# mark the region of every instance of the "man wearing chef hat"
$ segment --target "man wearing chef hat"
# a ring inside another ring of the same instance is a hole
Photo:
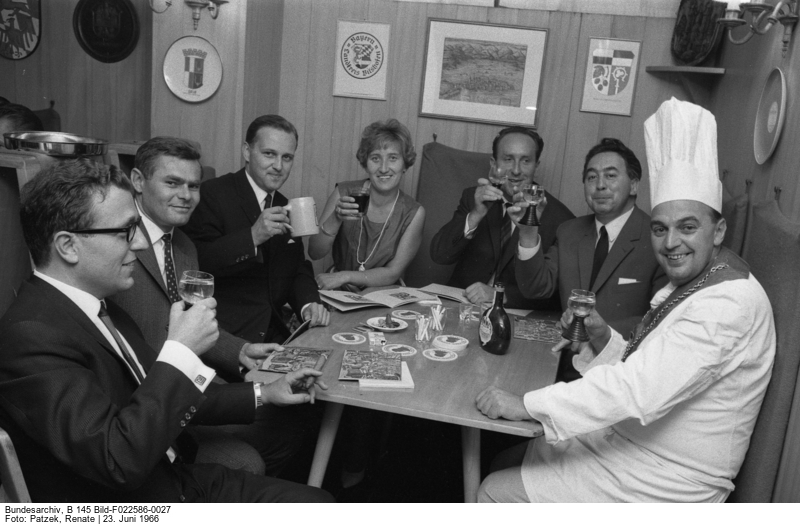
[[[722,245],[726,224],[721,215],[722,189],[717,170],[716,124],[713,115],[701,107],[672,98],[644,123],[653,203],[650,235],[655,255],[670,283],[656,294],[647,313],[628,342],[595,312],[585,321],[592,341],[583,344],[573,363],[583,377],[571,383],[560,383],[519,396],[490,386],[477,397],[478,408],[490,418],[540,421],[545,436],[504,452],[495,461],[496,471],[481,484],[480,501],[661,501],[704,502],[724,501],[734,487],[732,482],[742,464],[771,373],[775,349],[775,333],[771,307],[765,293],[743,260]],[[572,312],[566,311],[561,322],[572,321]],[[564,340],[554,350],[570,344]]]

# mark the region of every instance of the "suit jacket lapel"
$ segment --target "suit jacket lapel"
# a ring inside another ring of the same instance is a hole
[[[641,223],[642,217],[637,213],[638,209],[634,208],[633,212],[628,219],[620,232],[603,264],[597,277],[592,291],[597,291],[609,278],[615,270],[627,256],[641,237]]]
[[[168,296],[167,290],[156,258],[153,245],[146,228],[142,227],[141,229],[148,242],[148,248],[145,250],[136,251],[137,258],[145,269],[158,284],[164,294]]]
[[[172,244],[173,250],[173,258],[175,267],[176,277],[179,281],[182,274],[185,270],[197,270],[197,264],[188,251],[184,241],[191,242],[189,239],[182,236],[180,231],[176,228],[174,231]]]
[[[255,194],[247,179],[247,175],[243,169],[235,174],[234,179],[235,187],[239,200],[239,205],[246,215],[251,225],[255,223],[261,212],[260,203],[258,202]]]
[[[106,338],[103,334],[79,307],[68,297],[60,291],[45,281],[35,276],[33,276],[29,282],[43,295],[48,303],[55,305],[73,319],[75,323],[97,342],[108,352],[127,370],[131,379],[138,384],[138,382],[122,356],[116,350]]]
[[[593,264],[595,244],[597,236],[595,228],[594,218],[592,215],[584,230],[584,234],[578,242],[578,259],[580,282],[581,289],[588,289],[590,283]]]

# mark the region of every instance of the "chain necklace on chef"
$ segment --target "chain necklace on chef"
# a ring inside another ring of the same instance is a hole
[[[394,202],[381,230],[377,240],[369,254],[363,262],[359,258],[360,248],[364,222],[364,218],[367,214],[366,213],[361,218],[359,233],[358,244],[356,255],[356,262],[359,263],[358,271],[365,271],[365,265],[372,256],[380,242],[393,211],[398,200],[400,191],[399,188]]]
[[[624,362],[634,350],[640,341],[654,328],[661,316],[667,312],[673,306],[695,292],[704,285],[707,279],[715,272],[729,267],[727,263],[722,263],[713,267],[704,277],[688,290],[675,298],[658,311],[648,326],[643,329],[637,337],[631,339],[621,360]]]

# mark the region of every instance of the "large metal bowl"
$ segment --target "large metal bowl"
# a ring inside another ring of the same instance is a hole
[[[58,132],[15,132],[3,134],[5,147],[9,149],[32,151],[53,156],[66,156],[71,157],[105,155],[108,150],[108,141],[99,139]]]

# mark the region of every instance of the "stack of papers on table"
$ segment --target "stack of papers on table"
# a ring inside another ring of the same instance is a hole
[[[365,388],[414,389],[414,383],[406,363],[401,360],[400,356],[365,350],[347,350],[343,356],[339,380],[358,380],[360,387]]]
[[[406,362],[401,362],[402,371],[400,380],[364,379],[359,379],[359,384],[360,388],[367,389],[414,389],[415,385]]]
[[[470,301],[466,298],[464,289],[433,283],[419,289],[419,291],[442,297],[463,303],[468,304]]]
[[[280,373],[286,373],[298,370],[302,368],[314,368],[318,360],[323,355],[327,358],[332,350],[306,348],[304,347],[285,347],[283,351],[277,350],[271,350],[266,358],[261,365],[260,370]]]
[[[323,301],[343,312],[368,307],[388,307],[393,308],[423,300],[436,300],[435,296],[420,291],[414,288],[399,287],[394,289],[379,290],[363,295],[350,292],[331,290],[320,290],[319,293]]]

